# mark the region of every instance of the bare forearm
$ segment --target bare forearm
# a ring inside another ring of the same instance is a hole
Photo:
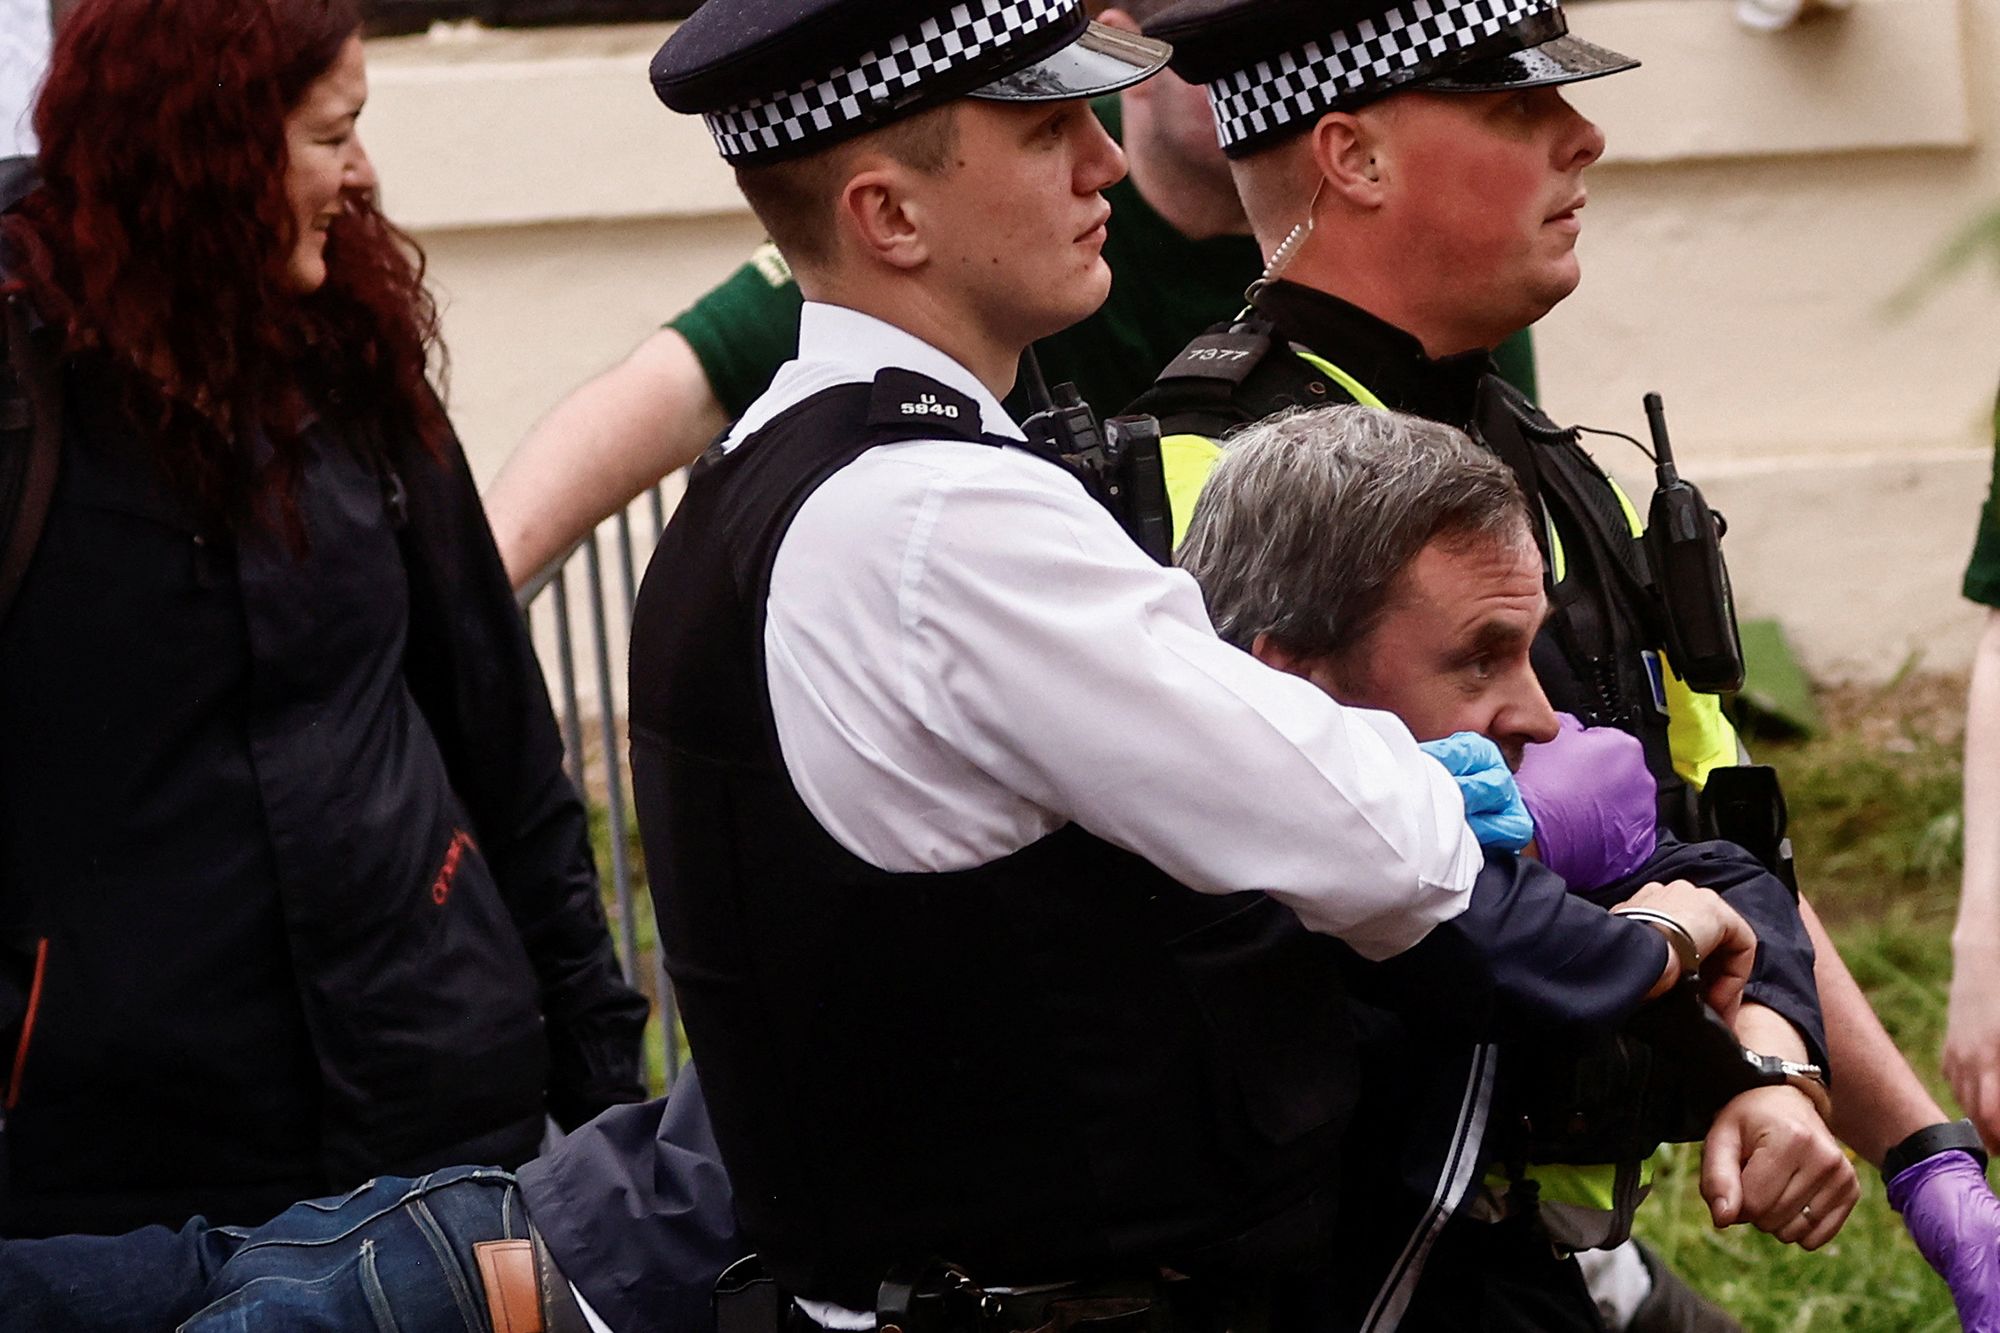
[[[1834,1083],[1832,1128],[1838,1137],[1870,1162],[1878,1165],[1886,1151],[1914,1131],[1947,1118],[1882,1026],[1810,904],[1802,899],[1799,906],[1816,950],[1814,973],[1825,1021]]]
[[[1804,1061],[1809,1056],[1805,1040],[1789,1020],[1775,1010],[1755,1002],[1747,1002],[1742,1005],[1732,1026],[1739,1040],[1749,1050],[1794,1061]]]
[[[691,462],[727,421],[691,348],[676,332],[664,330],[651,336],[621,363],[575,390],[538,422],[512,453],[484,500],[510,579],[516,587],[669,472]]]
[[[1987,963],[2000,956],[2000,818],[1994,813],[2000,810],[2000,611],[1989,610],[1974,664],[1968,695],[1963,784],[1964,870],[1953,946],[1962,967],[1969,957],[1976,963]]]
[[[1996,799],[2000,797],[2000,611],[1989,610],[1974,661],[1967,704],[1963,786],[1964,869],[1953,946],[1953,965],[1943,1066],[1959,1104],[1990,1143],[2000,1142],[2000,862],[2000,815],[1996,815]]]

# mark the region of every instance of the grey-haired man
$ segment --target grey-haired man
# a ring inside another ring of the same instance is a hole
[[[1641,810],[1650,808],[1652,788],[1638,743],[1619,730],[1597,727],[1552,748],[1559,725],[1529,654],[1551,610],[1523,496],[1507,466],[1453,427],[1410,415],[1346,405],[1280,414],[1236,433],[1195,506],[1176,560],[1196,576],[1220,635],[1266,662],[1305,677],[1345,703],[1394,711],[1421,739],[1473,730],[1495,741],[1529,780],[1579,796],[1635,787]],[[1450,1028],[1397,1001],[1368,1050],[1367,1089],[1351,1152],[1349,1229],[1329,1281],[1335,1326],[1361,1328],[1598,1330],[1604,1326],[1568,1251],[1597,1247],[1624,1233],[1651,1139],[1637,1135],[1621,1168],[1603,1143],[1521,1142],[1520,1123],[1548,1121],[1556,1089],[1603,1078],[1625,1105],[1644,1103],[1648,1084],[1622,1043],[1584,1078],[1567,1062],[1589,1039],[1566,1033],[1557,1056],[1543,1034],[1525,1033],[1497,1048],[1452,1044]],[[1747,1047],[1794,1062],[1824,1059],[1811,947],[1790,892],[1740,847],[1653,839],[1650,819],[1634,838],[1609,847],[1543,847],[1544,860],[1593,901],[1612,906],[1643,881],[1682,877],[1720,889],[1757,929],[1761,955],[1734,1028]],[[1824,1092],[1806,1084],[1748,1090],[1678,1134],[1706,1134],[1702,1183],[1719,1222],[1748,1221],[1783,1240],[1814,1249],[1834,1236],[1859,1194],[1854,1172],[1823,1122]],[[1484,1132],[1449,1119],[1466,1097],[1436,1072],[1491,1059],[1502,1071]],[[1652,1078],[1688,1077],[1684,1054]],[[1564,1119],[1600,1114],[1559,1102]]]

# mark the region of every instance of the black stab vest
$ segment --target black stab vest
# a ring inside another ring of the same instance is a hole
[[[665,954],[746,1231],[776,1277],[794,1292],[867,1310],[891,1265],[946,1259],[988,1284],[1032,1282],[1167,1265],[1191,1272],[1280,1272],[1324,1262],[1338,1140],[1355,1097],[1351,1016],[1335,971],[1346,950],[1261,894],[1200,895],[1073,824],[994,862],[952,873],[887,873],[845,851],[803,805],[780,756],[765,674],[763,629],[772,561],[795,513],[821,482],[877,444],[909,439],[981,439],[977,405],[947,387],[892,369],[874,383],[831,388],[789,409],[731,452],[703,458],[652,562],[636,607],[632,638],[632,754],[637,806]]]

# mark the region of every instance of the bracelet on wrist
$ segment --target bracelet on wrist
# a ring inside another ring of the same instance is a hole
[[[1970,1121],[1964,1119],[1927,1126],[1913,1133],[1888,1150],[1882,1161],[1881,1174],[1885,1180],[1891,1179],[1911,1166],[1945,1151],[1960,1150],[1972,1156],[1983,1172],[1988,1164],[1988,1155],[1979,1132]]]

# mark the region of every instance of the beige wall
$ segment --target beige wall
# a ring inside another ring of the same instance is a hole
[[[1593,176],[1584,237],[1585,284],[1541,329],[1545,395],[1558,417],[1637,431],[1639,395],[1653,387],[1665,394],[1684,462],[1734,524],[1727,545],[1745,613],[1780,615],[1814,671],[1827,676],[1885,677],[1914,655],[1931,667],[1963,666],[1978,616],[1956,593],[1989,467],[1993,392],[2000,375],[2000,287],[1985,266],[1945,283],[1905,315],[1890,307],[1969,219],[2000,200],[2000,5],[1988,0],[1878,0],[1777,35],[1740,30],[1720,0],[1613,0],[1574,9],[1577,31],[1646,58],[1646,69],[1576,91],[1576,101],[1606,128],[1612,151]],[[1643,460],[1621,445],[1598,450],[1629,475],[1644,478]]]
[[[1955,594],[1987,470],[1990,410],[2000,367],[2000,285],[1984,270],[1958,276],[1900,317],[1888,308],[1963,223],[2000,195],[2000,0],[1869,0],[1776,35],[1742,30],[1725,0],[1586,0],[1571,7],[1577,32],[1645,59],[1644,70],[1573,90],[1576,102],[1606,127],[1612,152],[1592,174],[1583,245],[1586,283],[1539,331],[1545,399],[1558,417],[1643,433],[1637,400],[1647,388],[1665,393],[1683,462],[1734,524],[1728,544],[1745,612],[1781,614],[1811,667],[1823,675],[1885,677],[1914,653],[1938,668],[1964,664],[1976,616]],[[459,31],[372,44],[373,102],[365,124],[395,215],[424,239],[448,307],[455,412],[482,478],[489,478],[526,426],[568,387],[606,365],[738,261],[759,238],[698,126],[666,113],[651,97],[644,70],[664,27],[499,34]],[[1620,444],[1600,449],[1608,464],[1644,485],[1643,461]]]

